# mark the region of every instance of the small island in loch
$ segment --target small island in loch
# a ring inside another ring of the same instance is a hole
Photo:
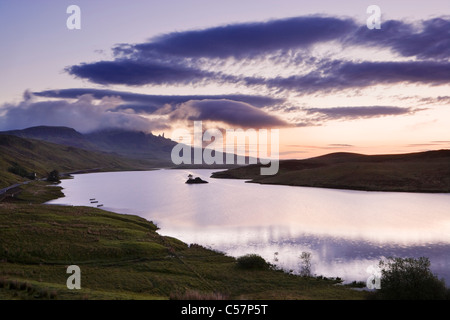
[[[201,184],[208,183],[208,182],[204,180],[199,177],[193,178],[193,176],[194,175],[190,174],[188,176],[188,180],[184,183],[189,184]]]

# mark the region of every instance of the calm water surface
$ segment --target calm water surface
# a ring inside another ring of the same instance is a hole
[[[339,276],[347,282],[355,280],[365,281],[369,275],[366,270],[369,266],[377,264],[380,258],[392,256],[401,257],[416,257],[425,256],[430,258],[433,272],[446,279],[446,284],[450,285],[450,194],[429,194],[355,191],[253,184],[238,180],[210,179],[211,173],[218,170],[158,170],[143,172],[123,172],[83,174],[62,182],[65,197],[49,203],[56,204],[95,206],[88,199],[96,198],[104,209],[120,213],[136,214],[156,223],[160,228],[159,233],[177,238],[187,243],[197,243],[236,256],[252,253],[257,253],[282,268],[297,273],[300,268],[300,256],[303,251],[312,252],[312,273],[329,277]],[[184,183],[189,173],[207,180],[209,184],[189,185]]]

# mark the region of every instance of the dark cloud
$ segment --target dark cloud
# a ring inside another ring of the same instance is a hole
[[[422,103],[427,104],[450,104],[450,96],[440,96],[436,97],[429,97],[421,98],[418,100]]]
[[[229,83],[251,86],[263,86],[279,90],[290,90],[306,93],[340,90],[350,88],[362,88],[379,84],[415,83],[431,85],[446,84],[450,82],[450,19],[446,17],[436,18],[414,23],[391,20],[384,22],[380,30],[369,30],[366,26],[349,19],[320,16],[305,16],[264,22],[235,24],[198,30],[169,33],[152,39],[145,43],[117,45],[114,49],[115,59],[111,61],[102,61],[71,66],[66,69],[72,75],[101,84],[121,84],[133,86],[144,85],[182,85],[205,82],[218,84]],[[340,44],[345,47],[358,46],[388,49],[402,57],[411,57],[412,61],[385,61],[381,62],[321,60],[311,56],[309,50],[315,45],[326,42]],[[231,75],[214,67],[229,58],[233,58],[235,64],[244,63],[254,59],[266,58],[273,63],[283,62],[283,66],[296,68],[302,63],[312,70],[305,74],[301,72],[290,77],[260,77],[252,75]]]
[[[121,84],[133,86],[138,86],[150,84],[159,85],[166,85],[195,83],[211,77],[216,77],[214,73],[179,65],[174,65],[155,62],[140,61],[127,59],[120,59],[112,61],[101,61],[87,64],[85,63],[69,67],[65,70],[70,74],[80,78],[86,78],[93,82],[101,84]]]
[[[314,115],[316,120],[316,121],[331,120],[348,120],[366,118],[370,118],[386,116],[396,116],[401,115],[412,114],[420,110],[417,109],[406,108],[391,106],[355,106],[353,107],[344,107],[322,108],[308,108],[302,109],[309,115]]]
[[[339,38],[354,30],[356,25],[353,20],[319,16],[304,16],[265,22],[234,24],[200,30],[170,33],[154,38],[150,42],[133,45],[125,44],[117,46],[114,50],[115,54],[119,56],[123,55],[137,59],[162,59],[161,56],[224,58],[233,57],[239,59],[254,57],[279,50],[304,49],[314,44]]]
[[[81,132],[88,132],[100,129],[111,128],[120,128],[132,130],[138,130],[148,132],[152,130],[168,128],[166,124],[141,117],[135,114],[120,112],[110,112],[123,102],[116,98],[104,98],[96,103],[91,95],[83,95],[74,101],[70,102],[66,100],[38,101],[31,96],[29,96],[21,102],[17,104],[6,104],[1,107],[4,113],[0,119],[0,130],[6,130],[21,129],[39,125],[58,126],[64,126],[73,128]]]
[[[450,63],[429,61],[389,62],[355,62],[331,61],[320,68],[308,74],[300,76],[293,76],[285,78],[279,77],[270,79],[250,77],[245,78],[245,84],[252,86],[263,85],[272,88],[295,91],[303,93],[312,93],[322,91],[336,91],[353,88],[363,88],[379,84],[385,84],[408,83],[437,85],[450,83]]]
[[[290,125],[289,123],[273,115],[266,113],[260,109],[253,106],[247,103],[223,99],[219,100],[192,100],[182,104],[174,111],[170,115],[171,121],[180,120],[197,121],[202,120],[223,122],[236,127],[249,128],[262,128],[285,127]]]
[[[337,91],[352,88],[363,88],[380,84],[412,83],[417,84],[438,85],[450,83],[450,62],[422,61],[390,62],[361,62],[329,61],[318,66],[319,68],[305,75],[298,76],[267,78],[249,77],[235,78],[234,82],[242,83],[248,86],[264,86],[281,90],[287,90],[305,93],[312,93],[322,91]],[[169,68],[166,72],[146,73],[145,68],[141,69],[125,68],[120,63],[118,70],[114,62],[108,62],[109,72],[98,72],[96,64],[85,65],[92,76],[85,76],[95,82],[100,83],[136,85],[149,84],[184,84],[196,81],[206,80],[211,73],[195,70],[191,73],[186,70],[179,72],[172,72]],[[83,68],[81,65],[71,68]],[[213,79],[217,79],[214,74]]]
[[[383,22],[381,29],[375,30],[371,30],[366,27],[360,27],[358,31],[347,39],[347,43],[352,44],[364,45],[372,47],[387,48],[400,55],[406,57],[416,57],[420,59],[450,59],[450,20],[447,16],[423,21],[419,24],[409,24],[404,22],[392,20]]]
[[[140,59],[159,59],[163,56],[170,56],[187,57],[226,58],[233,57],[238,59],[251,58],[280,50],[286,50],[304,49],[316,44],[329,41],[336,41],[349,45],[363,45],[371,47],[387,48],[405,57],[416,57],[420,59],[450,59],[450,18],[445,16],[412,23],[395,20],[384,21],[381,29],[368,29],[366,25],[358,23],[351,19],[325,16],[304,16],[263,22],[235,24],[199,30],[169,33],[152,39],[148,42],[134,45],[123,44],[114,48],[115,56],[125,56]]]
[[[349,19],[342,19],[331,17],[307,16],[287,19],[256,23],[236,24],[200,30],[171,33],[157,37],[146,43],[136,44],[121,44],[113,49],[116,59],[112,61],[102,61],[91,63],[84,63],[65,68],[69,74],[101,84],[123,84],[132,86],[143,85],[166,85],[195,83],[206,80],[219,83],[228,82],[236,83],[242,79],[231,75],[202,69],[203,61],[197,60],[202,58],[213,59],[218,58],[222,59],[232,57],[238,59],[249,59],[272,53],[276,53],[282,56],[287,50],[300,49],[304,50],[315,44],[340,38],[356,28],[355,22]]]
[[[81,96],[87,94],[91,95],[97,99],[101,99],[105,97],[119,97],[124,103],[118,106],[116,110],[125,109],[132,109],[137,112],[148,113],[152,113],[168,104],[171,105],[177,105],[192,100],[217,100],[224,99],[247,103],[255,107],[261,108],[282,105],[286,99],[274,98],[266,96],[235,94],[213,95],[152,95],[127,92],[111,90],[99,89],[71,88],[73,89],[51,90],[39,92],[34,92],[33,94],[40,97],[72,99],[77,99]]]

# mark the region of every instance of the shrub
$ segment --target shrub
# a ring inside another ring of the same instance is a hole
[[[60,178],[59,173],[57,170],[52,170],[54,171],[50,172],[47,178],[47,181],[52,182],[60,182]]]
[[[237,258],[237,263],[238,267],[243,269],[260,270],[265,270],[269,268],[270,266],[262,257],[256,254],[248,254]]]
[[[375,295],[379,298],[388,300],[437,300],[448,299],[448,292],[444,280],[440,280],[431,272],[429,258],[422,257],[417,259],[411,258],[390,258],[385,261],[381,260],[379,265],[381,269],[381,287]]]

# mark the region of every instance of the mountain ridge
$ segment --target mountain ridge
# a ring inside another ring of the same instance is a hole
[[[169,165],[171,148],[177,143],[169,139],[140,131],[133,131],[118,129],[105,129],[83,134],[72,128],[59,126],[37,126],[19,130],[13,130],[0,132],[0,134],[12,135],[24,138],[35,139],[57,144],[79,148],[92,151],[106,152],[128,157],[135,159],[150,159],[166,161]]]
[[[38,126],[19,130],[13,130],[0,132],[0,134],[12,135],[28,139],[35,139],[52,143],[84,149],[90,151],[104,152],[139,160],[149,160],[158,162],[160,167],[174,167],[172,160],[172,149],[179,143],[160,135],[157,136],[151,133],[114,128],[109,128],[87,133],[81,133],[72,128],[66,127]],[[177,166],[177,168],[191,169],[198,168],[224,169],[236,167],[239,165],[221,164],[207,165],[203,160],[203,164],[194,164],[194,152],[191,148],[191,164],[182,164]],[[227,153],[221,153],[225,157]],[[236,164],[236,155],[234,155],[235,162]],[[247,163],[250,161],[246,158]]]

